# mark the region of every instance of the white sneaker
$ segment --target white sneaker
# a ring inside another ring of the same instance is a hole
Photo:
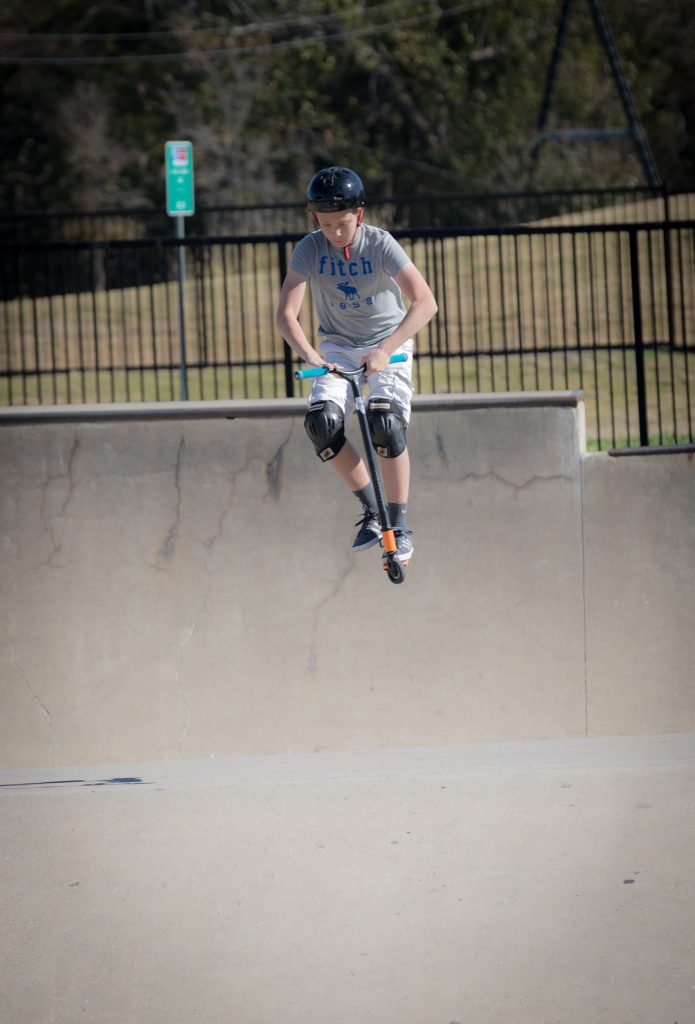
[[[403,565],[407,565],[412,557],[414,552],[414,546],[411,539],[412,535],[412,531],[395,528],[394,533],[397,549],[395,556]],[[386,568],[387,554],[385,551],[382,557],[384,568]]]

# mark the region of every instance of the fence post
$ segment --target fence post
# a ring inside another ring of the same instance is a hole
[[[671,250],[670,207],[668,186],[663,185],[664,209],[663,243],[664,253],[664,265],[666,292],[669,350],[672,354],[675,347],[675,324],[673,302],[673,290]]]
[[[649,440],[646,399],[646,381],[644,359],[644,347],[643,328],[641,308],[641,294],[639,272],[638,237],[636,228],[629,228],[629,243],[632,303],[635,349],[637,395],[640,439],[640,445],[648,448]]]
[[[282,338],[283,348],[283,358],[285,389],[285,394],[288,399],[294,397],[294,384],[292,360],[292,352],[289,345]],[[278,243],[278,256],[280,280],[280,286],[281,288],[287,273],[287,264],[286,245],[281,239]]]

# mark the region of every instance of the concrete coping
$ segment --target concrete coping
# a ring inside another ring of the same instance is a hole
[[[687,444],[683,444],[647,447],[643,446],[625,449],[612,449],[607,452],[609,457],[668,455],[674,454],[695,453],[695,444]]]
[[[79,404],[43,405],[0,407],[0,426],[59,423],[173,420],[257,418],[273,418],[304,415],[308,398],[282,399],[273,398],[232,400]],[[578,407],[583,399],[581,390],[508,392],[464,394],[418,395],[413,398],[412,408],[414,413],[493,408]]]

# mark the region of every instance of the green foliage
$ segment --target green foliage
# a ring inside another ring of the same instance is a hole
[[[188,138],[195,144],[198,205],[300,200],[306,180],[317,167],[332,162],[354,164],[375,194],[439,193],[643,183],[643,172],[630,143],[546,144],[531,182],[530,157],[555,36],[560,0],[358,0],[349,6],[330,0],[309,0],[299,11],[287,0],[211,0],[169,5],[160,0],[83,3],[79,0],[8,0],[0,11],[0,81],[4,108],[0,124],[0,203],[7,208],[92,208],[163,205],[163,143],[169,138]],[[604,0],[631,92],[661,175],[674,189],[691,186],[695,175],[695,79],[691,72],[695,39],[690,0]],[[624,113],[585,0],[574,0],[552,111],[552,127],[624,127]]]

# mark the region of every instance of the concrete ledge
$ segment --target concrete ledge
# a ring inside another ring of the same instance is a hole
[[[272,418],[304,415],[307,401],[304,397],[292,399],[225,400],[176,402],[74,404],[0,407],[0,425],[5,426],[50,423],[76,423],[129,421],[235,419],[240,418]],[[568,391],[473,394],[417,395],[413,401],[413,412],[498,408],[578,407],[582,399],[582,391]]]
[[[679,445],[640,447],[625,449],[611,449],[606,453],[612,457],[658,455],[669,455],[695,452],[695,445],[687,444]]]

